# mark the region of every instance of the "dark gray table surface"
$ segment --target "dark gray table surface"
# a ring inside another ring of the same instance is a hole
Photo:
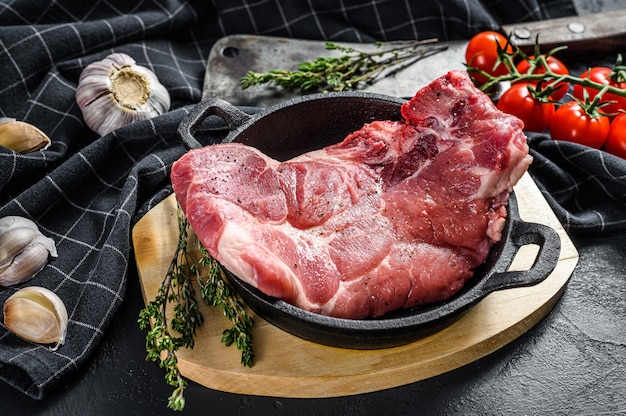
[[[174,412],[166,408],[171,389],[164,381],[164,372],[154,363],[145,361],[145,333],[137,327],[136,321],[143,302],[137,277],[131,275],[125,300],[97,353],[88,363],[41,401],[33,400],[7,385],[0,384],[0,415],[140,415],[159,414],[292,415],[460,415],[469,414],[492,415],[575,415],[626,414],[626,236],[618,234],[573,238],[580,255],[580,260],[560,301],[546,317],[521,337],[487,357],[445,374],[404,386],[373,393],[338,398],[318,399],[290,399],[239,395],[212,390],[191,382],[185,394],[187,402],[184,412]]]

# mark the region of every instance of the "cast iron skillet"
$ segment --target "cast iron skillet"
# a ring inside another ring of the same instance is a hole
[[[555,230],[542,224],[525,222],[520,219],[514,194],[512,193],[508,207],[508,215],[502,240],[494,245],[485,263],[476,269],[474,277],[468,281],[462,291],[445,301],[389,313],[380,318],[355,320],[335,318],[308,312],[265,294],[226,271],[227,278],[248,306],[264,319],[282,329],[304,339],[331,346],[358,349],[373,349],[391,347],[409,343],[441,330],[458,319],[470,308],[490,293],[497,290],[537,284],[545,279],[555,267],[560,253],[560,239]],[[394,97],[364,92],[337,93],[317,94],[295,98],[269,108],[252,116],[223,100],[211,99],[199,103],[180,124],[178,132],[185,145],[191,149],[203,146],[192,136],[207,116],[216,115],[224,119],[232,129],[223,142],[241,142],[255,147],[277,160],[285,160],[305,152],[339,142],[349,133],[374,120],[400,120],[400,106],[404,101]],[[539,250],[533,265],[528,271],[507,271],[519,248],[528,244],[537,244]]]

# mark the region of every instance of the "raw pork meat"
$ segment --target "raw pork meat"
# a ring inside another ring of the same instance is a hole
[[[453,71],[431,83],[400,108],[404,121],[376,121],[349,135],[343,142],[281,163],[266,156],[256,149],[237,143],[214,145],[190,151],[173,165],[171,177],[175,193],[191,225],[209,252],[228,270],[265,293],[307,310],[336,317],[355,318],[375,317],[397,309],[446,299],[458,292],[489,253],[492,244],[501,238],[509,192],[531,162],[521,121],[498,110],[486,95],[477,90],[463,72]]]

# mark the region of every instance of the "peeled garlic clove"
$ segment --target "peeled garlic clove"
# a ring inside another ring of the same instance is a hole
[[[10,286],[30,280],[46,266],[49,256],[58,257],[54,241],[41,233],[35,223],[25,218],[12,216],[0,218],[0,286]]]
[[[170,96],[167,90],[159,81],[155,74],[147,68],[140,66],[128,55],[121,53],[114,53],[102,60],[91,64],[84,69],[80,76],[76,92],[76,100],[88,127],[99,134],[104,135],[118,128],[132,123],[136,121],[149,119],[167,112],[170,107]]]
[[[0,145],[1,145],[22,154],[45,149],[49,147],[51,142],[48,136],[39,129],[33,125],[10,118],[0,118]]]
[[[65,342],[68,320],[67,310],[62,300],[53,292],[43,287],[31,286],[19,290],[5,301],[3,308],[5,326],[12,332],[20,337],[30,341],[42,344],[55,344],[51,349],[55,350]]]

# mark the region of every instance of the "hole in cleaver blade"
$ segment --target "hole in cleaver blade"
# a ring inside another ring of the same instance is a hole
[[[219,98],[240,106],[266,107],[303,94],[267,84],[261,85],[242,90],[240,86],[240,79],[249,71],[266,72],[272,69],[297,69],[299,63],[314,59],[319,56],[337,56],[340,52],[327,50],[324,41],[301,40],[297,39],[251,35],[233,35],[219,39],[212,48],[208,59],[203,88],[203,99],[212,98]],[[357,90],[408,98],[412,97],[419,89],[452,69],[464,69],[466,40],[434,43],[430,45],[446,45],[445,49],[421,59],[411,65],[372,84],[364,86]],[[380,49],[375,44],[340,42],[335,42],[340,45],[354,48],[361,51],[372,51]],[[383,45],[392,46],[394,42],[388,42]]]

